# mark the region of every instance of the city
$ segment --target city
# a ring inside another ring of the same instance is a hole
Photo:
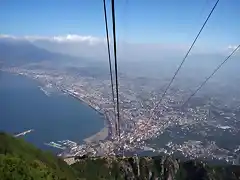
[[[134,154],[146,150],[158,153],[173,154],[175,151],[188,158],[198,158],[223,160],[229,163],[234,163],[237,155],[228,150],[218,147],[214,141],[208,141],[204,143],[196,140],[186,140],[180,144],[169,141],[163,147],[153,146],[149,140],[159,137],[173,127],[180,126],[189,130],[191,126],[200,126],[205,124],[204,129],[208,126],[233,132],[238,133],[239,129],[235,126],[226,126],[217,124],[213,125],[214,119],[210,120],[212,116],[207,106],[186,107],[183,112],[180,108],[182,103],[189,93],[181,89],[174,88],[170,89],[170,92],[162,102],[161,107],[155,108],[158,104],[160,98],[153,86],[144,85],[146,80],[138,82],[134,79],[129,78],[122,75],[120,78],[120,138],[116,137],[115,120],[115,115],[111,95],[109,79],[100,79],[97,77],[85,76],[81,76],[65,71],[38,69],[30,69],[18,67],[2,69],[2,70],[17,74],[23,75],[36,80],[42,85],[40,86],[46,95],[50,95],[49,89],[54,88],[79,100],[85,103],[101,114],[105,117],[105,130],[97,135],[93,135],[90,140],[85,140],[86,143],[81,145],[75,144],[65,145],[64,148],[51,141],[51,145],[62,148],[63,152],[59,156],[67,157],[76,156],[82,156],[86,154],[93,156],[109,156],[119,154]],[[225,119],[235,118],[237,124],[236,114],[231,113],[227,113]],[[220,112],[221,115],[225,115],[224,112]],[[233,151],[238,152],[235,148]]]

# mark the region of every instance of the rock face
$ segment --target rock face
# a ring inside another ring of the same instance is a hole
[[[157,156],[155,157],[127,157],[123,158],[119,157],[107,157],[89,158],[83,159],[76,163],[71,166],[75,169],[80,170],[78,176],[82,178],[91,179],[114,179],[137,180],[201,180],[235,180],[240,179],[240,167],[231,165],[225,166],[209,166],[202,162],[192,161],[181,162],[169,156]]]

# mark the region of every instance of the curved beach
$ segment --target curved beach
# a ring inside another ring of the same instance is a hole
[[[94,106],[87,102],[83,99],[79,97],[75,94],[74,93],[64,89],[59,88],[59,90],[78,100],[90,107],[102,116],[104,116],[105,123],[105,127],[98,132],[99,133],[93,134],[93,135],[89,137],[84,139],[84,142],[87,143],[91,143],[95,142],[95,143],[102,140],[111,139],[112,134],[111,123],[110,119],[108,117],[105,113],[100,110],[102,109],[96,109]]]

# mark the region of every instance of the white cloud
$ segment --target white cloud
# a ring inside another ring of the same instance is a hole
[[[49,51],[77,56],[82,57],[88,57],[93,58],[97,60],[106,60],[107,56],[106,37],[97,37],[89,35],[87,36],[72,34],[52,36],[16,36],[10,35],[0,34],[0,38],[10,38],[16,40],[26,40],[30,42],[36,46],[46,49]],[[124,42],[118,39],[117,48],[117,54],[119,61],[123,62],[130,61],[160,61],[165,60],[171,58],[177,59],[181,59],[185,54],[189,47],[185,44],[176,44],[152,43],[136,43]],[[229,49],[232,49],[237,46],[232,45],[224,49],[222,47],[219,49],[214,49],[210,47],[200,46],[196,46],[191,53],[191,55],[196,53],[199,54],[204,54],[216,52],[216,53],[223,52],[226,54],[229,52]],[[113,56],[113,47],[111,44],[111,53]]]
[[[227,48],[227,49],[232,50],[236,49],[237,47],[237,45],[229,45]],[[238,50],[239,50],[239,49],[238,48]]]
[[[69,34],[65,36],[55,36],[51,38],[51,40],[59,42],[90,42],[88,43],[93,44],[103,42],[104,39],[96,38],[98,37],[88,36],[83,36],[71,34]]]
[[[16,37],[11,35],[0,34],[0,38],[9,38],[16,39]]]
[[[85,42],[91,44],[89,45],[99,44],[97,43],[102,43],[106,40],[104,38],[100,38],[91,36],[82,36],[74,34],[69,34],[61,36],[14,36],[10,35],[0,34],[0,38],[9,38],[23,40],[27,40],[32,42],[42,40],[57,42],[61,43],[70,42]]]

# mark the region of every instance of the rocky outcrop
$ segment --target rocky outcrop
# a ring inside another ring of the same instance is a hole
[[[104,157],[92,158],[85,160],[80,161],[72,166],[82,170],[80,176],[86,177],[90,167],[86,167],[86,163],[90,160],[93,164],[101,159],[102,165],[100,168],[107,167],[104,171],[108,174],[102,175],[100,171],[99,176],[106,179],[114,179],[137,180],[199,180],[235,180],[240,179],[240,166],[234,166],[230,165],[226,166],[210,166],[202,162],[194,161],[190,161],[182,162],[169,156],[158,156],[154,157],[117,157]],[[94,167],[97,173],[99,170]]]

